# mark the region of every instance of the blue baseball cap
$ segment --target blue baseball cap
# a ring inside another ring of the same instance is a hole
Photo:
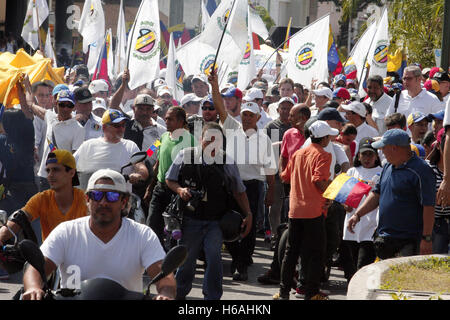
[[[57,95],[61,90],[69,90],[69,87],[67,85],[63,84],[59,84],[57,85],[53,88],[52,95],[53,96]]]
[[[327,107],[325,108],[319,112],[318,116],[318,120],[325,120],[323,121],[330,120],[335,120],[342,123],[347,122],[340,114],[337,110],[337,109],[331,107]]]
[[[124,120],[128,120],[128,119],[123,113],[118,110],[114,109],[110,109],[105,111],[102,117],[102,123],[103,125],[113,123],[118,123]]]
[[[393,83],[391,86],[392,89],[396,89],[403,90],[403,85],[400,83]]]
[[[208,96],[204,97],[202,101],[201,102],[201,107],[205,104],[203,103],[207,103],[207,102],[214,106],[213,99],[212,100],[212,96],[210,93]]]
[[[57,96],[57,102],[71,102],[74,106],[75,104],[74,96],[70,90],[60,90]]]
[[[434,119],[443,120],[444,118],[445,110],[441,110],[441,111],[436,113],[428,114],[428,118],[430,122],[431,121]]]
[[[227,98],[231,97],[235,97],[239,99],[242,99],[243,95],[241,90],[235,87],[230,87],[225,93],[221,94],[223,98],[224,97],[228,97]]]
[[[342,81],[346,82],[346,76],[343,74],[339,74],[335,76],[334,81],[335,84],[340,81]]]
[[[403,146],[409,146],[410,144],[410,138],[406,131],[399,129],[392,129],[385,132],[380,140],[373,143],[372,142],[372,147],[376,149],[379,149],[384,147],[388,145]]]

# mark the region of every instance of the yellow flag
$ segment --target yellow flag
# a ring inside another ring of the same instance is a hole
[[[390,72],[395,72],[400,69],[402,64],[403,58],[403,54],[402,49],[398,48],[393,55],[388,54],[387,71]]]

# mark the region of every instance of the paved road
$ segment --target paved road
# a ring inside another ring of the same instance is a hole
[[[230,268],[231,258],[227,252],[223,253],[224,273],[224,292],[222,300],[272,300],[272,295],[278,292],[278,285],[261,285],[256,281],[257,276],[263,273],[269,268],[273,254],[264,242],[262,238],[258,236],[257,240],[256,249],[253,257],[254,263],[248,268],[249,276],[248,282],[238,282],[231,279]],[[343,272],[333,268],[331,274],[328,284],[321,288],[330,291],[330,300],[345,300],[346,296],[346,282],[343,276]],[[21,286],[22,277],[21,273],[10,276],[10,280],[0,280],[0,300],[10,300]],[[189,300],[198,300],[203,299],[202,288],[203,273],[202,262],[199,261],[196,275],[191,293],[187,298]],[[298,300],[292,291],[291,300]],[[151,292],[155,293],[155,288],[151,287]],[[149,280],[144,278],[144,279],[145,284]]]

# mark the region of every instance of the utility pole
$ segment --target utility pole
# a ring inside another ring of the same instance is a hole
[[[444,7],[444,20],[443,24],[442,41],[441,63],[441,68],[442,68],[446,71],[448,71],[449,67],[450,53],[450,38],[448,32],[449,29],[450,31],[450,0],[445,0]]]

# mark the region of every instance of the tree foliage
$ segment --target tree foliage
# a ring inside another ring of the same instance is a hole
[[[408,62],[417,62],[424,66],[435,66],[434,49],[441,48],[443,27],[444,0],[411,0],[405,1],[397,0],[393,0],[389,2],[389,31],[392,37],[389,51],[393,52],[399,47],[403,47],[406,51],[408,58]]]

